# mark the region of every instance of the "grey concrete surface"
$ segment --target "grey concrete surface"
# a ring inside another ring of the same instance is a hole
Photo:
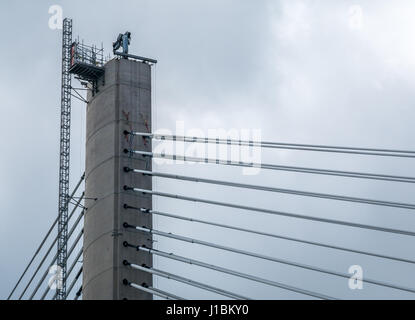
[[[98,198],[97,202],[91,199],[86,201],[87,211],[85,218],[83,296],[84,300],[94,300],[151,299],[151,295],[139,291],[123,284],[123,278],[139,284],[146,283],[152,286],[152,277],[148,274],[131,270],[123,265],[124,259],[134,263],[152,265],[151,256],[123,246],[124,241],[134,244],[152,246],[152,239],[148,235],[125,229],[122,225],[126,222],[133,225],[153,227],[151,216],[124,209],[124,204],[152,209],[151,196],[137,195],[123,189],[124,185],[149,189],[153,188],[151,178],[124,172],[124,166],[151,170],[151,161],[143,159],[133,159],[122,152],[126,147],[151,152],[151,141],[125,136],[122,132],[129,130],[151,132],[151,66],[137,61],[115,59],[106,63],[105,82],[99,81],[99,93],[88,96],[86,142],[86,198]]]

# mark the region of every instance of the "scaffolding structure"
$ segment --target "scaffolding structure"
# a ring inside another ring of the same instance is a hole
[[[102,78],[103,84],[105,84],[104,72],[104,65],[106,61],[104,58],[104,50],[102,45],[100,49],[95,46],[86,45],[78,39],[72,43],[70,51],[70,67],[69,72],[76,75],[80,81],[81,80],[86,81],[92,84],[92,93],[95,94],[98,90],[97,82],[99,78]]]
[[[71,75],[69,71],[71,62],[72,28],[72,20],[67,18],[63,22],[62,62],[62,77],[61,100],[61,115],[60,138],[60,156],[59,179],[59,203],[58,208],[59,212],[58,221],[58,252],[57,263],[60,273],[60,282],[57,288],[57,300],[66,300],[66,273],[67,251],[68,229],[67,223],[68,217],[69,182],[70,160],[70,139],[71,117]]]

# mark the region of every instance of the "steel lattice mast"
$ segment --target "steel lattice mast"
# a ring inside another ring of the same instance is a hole
[[[66,300],[66,273],[67,251],[67,238],[68,228],[67,224],[68,216],[69,178],[70,162],[70,140],[71,118],[71,75],[69,71],[70,67],[72,36],[72,20],[67,18],[63,22],[62,64],[62,78],[61,101],[61,115],[60,138],[60,157],[59,180],[59,204],[58,208],[59,212],[58,231],[58,254],[57,263],[61,270],[61,282],[57,290],[57,300]]]

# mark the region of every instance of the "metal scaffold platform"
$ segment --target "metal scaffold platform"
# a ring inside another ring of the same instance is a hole
[[[103,78],[105,71],[104,66],[105,62],[104,57],[104,52],[103,48],[99,49],[95,46],[88,46],[78,40],[73,42],[71,46],[71,60],[69,72],[79,77],[79,79],[92,83],[94,88],[93,92],[95,92],[97,87],[97,83],[98,79]]]

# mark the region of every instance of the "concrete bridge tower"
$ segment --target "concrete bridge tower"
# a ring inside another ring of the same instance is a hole
[[[122,189],[126,185],[152,190],[151,177],[124,173],[124,167],[136,168],[151,171],[151,158],[133,158],[123,152],[124,148],[151,152],[151,140],[125,135],[123,131],[151,132],[151,65],[141,61],[125,59],[113,59],[105,64],[105,73],[96,83],[97,93],[88,95],[86,135],[86,188],[85,197],[98,199],[86,201],[87,212],[85,216],[84,231],[83,275],[83,300],[102,299],[116,300],[151,299],[151,295],[122,284],[125,278],[136,283],[152,286],[152,278],[150,274],[130,269],[122,264],[124,260],[152,266],[152,256],[123,247],[124,241],[140,245],[152,246],[151,236],[123,228],[123,223],[127,222],[139,226],[152,227],[151,215],[124,209],[124,204],[152,209],[152,200],[150,195],[133,194]]]

